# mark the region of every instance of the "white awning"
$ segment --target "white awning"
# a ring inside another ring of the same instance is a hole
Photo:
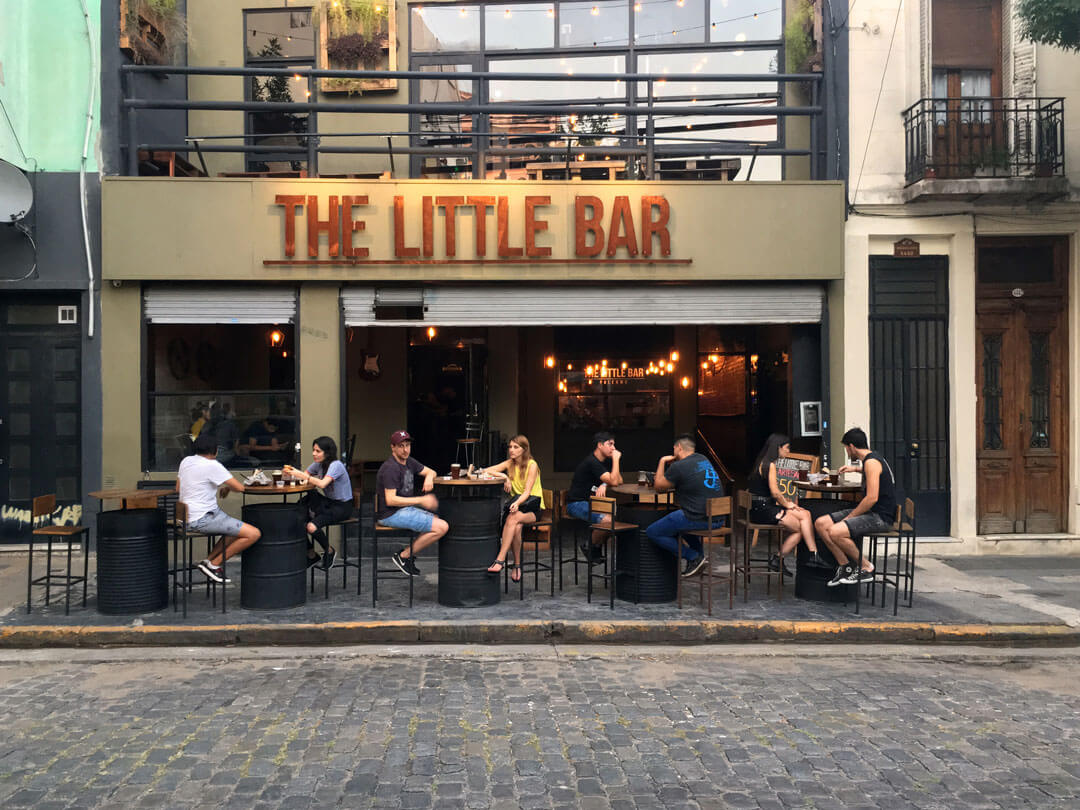
[[[633,324],[747,324],[820,323],[823,314],[824,288],[820,284],[779,283],[775,284],[738,284],[707,286],[548,286],[436,286],[404,288],[344,287],[341,296],[346,326],[395,326],[436,325],[453,326]],[[423,320],[385,320],[376,318],[376,300],[383,307],[389,300],[423,301]]]
[[[144,317],[151,323],[220,324],[282,324],[296,322],[297,292],[294,287],[249,287],[212,285],[198,288],[158,286],[149,287],[144,292]]]

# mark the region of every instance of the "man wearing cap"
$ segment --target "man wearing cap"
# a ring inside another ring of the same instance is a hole
[[[442,538],[449,529],[447,522],[434,514],[438,508],[437,497],[432,493],[436,472],[411,457],[412,437],[405,430],[398,430],[391,435],[391,456],[379,468],[376,483],[376,519],[381,525],[411,531],[417,535],[411,546],[393,554],[392,559],[397,567],[412,577],[419,574],[413,555]],[[423,477],[422,494],[415,494],[415,480],[418,475]]]

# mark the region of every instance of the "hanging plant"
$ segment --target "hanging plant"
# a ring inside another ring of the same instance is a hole
[[[335,0],[327,4],[327,15],[331,34],[337,38],[352,33],[361,33],[371,38],[376,38],[381,34],[385,34],[388,17],[388,3],[393,1],[376,2],[372,0]]]
[[[120,48],[127,50],[136,63],[162,64],[175,62],[182,53],[188,30],[186,19],[177,6],[177,0],[121,0],[121,25]]]
[[[786,24],[784,33],[785,41],[785,63],[787,72],[805,72],[811,68],[811,57],[815,54],[815,50],[812,36],[814,8],[810,0],[802,0],[797,3]]]
[[[351,68],[358,65],[367,66],[376,64],[382,56],[384,37],[370,38],[358,33],[352,33],[330,39],[327,43],[327,55],[332,62]]]

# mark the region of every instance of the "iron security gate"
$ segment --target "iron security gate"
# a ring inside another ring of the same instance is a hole
[[[870,356],[871,446],[883,454],[893,467],[901,495],[915,500],[920,536],[947,536],[950,528],[948,345],[948,278],[946,257],[934,256],[915,259],[870,257]]]

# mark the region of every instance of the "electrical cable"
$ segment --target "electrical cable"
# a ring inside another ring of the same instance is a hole
[[[880,102],[883,92],[883,88],[899,23],[899,17],[903,7],[903,3],[897,0],[897,11],[894,20],[894,25],[888,48],[872,116],[866,138],[866,142],[860,166],[858,180],[852,198],[851,206],[854,206],[860,189],[867,155]]]
[[[94,338],[94,285],[95,279],[88,220],[88,200],[86,184],[86,172],[93,121],[94,104],[96,99],[96,84],[99,78],[100,62],[89,13],[85,0],[79,0],[84,19],[90,52],[91,68],[89,72],[87,117],[82,154],[80,164],[80,201],[82,229],[88,276],[88,339]]]

